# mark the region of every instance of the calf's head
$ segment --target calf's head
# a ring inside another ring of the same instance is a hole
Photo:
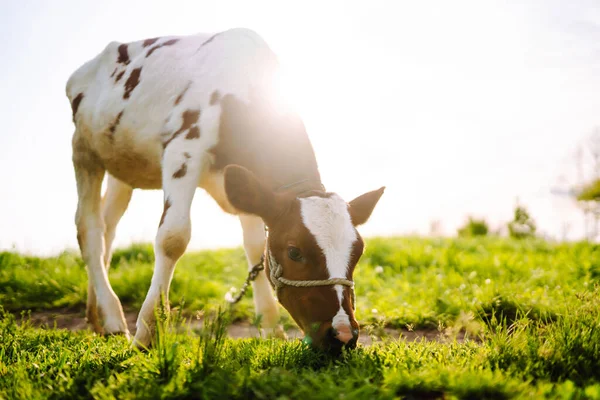
[[[307,192],[298,197],[292,192],[276,193],[261,182],[249,171],[241,167],[231,165],[225,169],[225,189],[230,203],[240,212],[260,216],[268,227],[269,235],[267,243],[269,257],[266,263],[266,272],[277,291],[277,297],[304,332],[309,342],[315,347],[331,351],[339,351],[343,346],[354,347],[358,339],[359,327],[354,314],[352,287],[341,284],[299,287],[292,284],[284,284],[271,274],[276,267],[284,281],[322,281],[338,278],[352,282],[354,269],[363,252],[364,242],[355,227],[367,221],[383,192],[385,187],[364,194],[347,203],[337,194],[318,191]]]

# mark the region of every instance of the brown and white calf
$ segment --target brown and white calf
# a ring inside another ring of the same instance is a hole
[[[249,267],[259,262],[265,250],[264,223],[269,229],[267,273],[275,265],[281,268],[283,278],[293,280],[352,279],[353,270],[363,251],[363,242],[355,227],[368,219],[384,188],[367,193],[348,203],[335,194],[324,190],[311,144],[300,117],[282,107],[274,98],[271,84],[278,65],[276,57],[260,36],[248,29],[232,29],[218,34],[155,38],[131,43],[110,43],[98,56],[81,66],[68,80],[67,95],[70,100],[76,129],[72,141],[78,200],[76,216],[77,237],[89,276],[87,310],[88,321],[97,332],[129,334],[121,304],[110,285],[107,273],[116,226],[126,209],[134,188],[164,190],[164,206],[155,241],[156,262],[150,288],[137,320],[136,345],[145,346],[151,344],[154,322],[153,311],[162,293],[167,296],[177,260],[184,252],[191,236],[190,207],[197,186],[205,189],[226,212],[238,214],[243,230],[243,241]],[[278,299],[317,347],[333,347],[356,343],[358,328],[351,302],[352,287],[337,284],[315,287],[277,287]],[[255,310],[267,330],[277,329],[279,316],[268,275],[263,271],[253,283]],[[103,198],[100,187],[107,172],[107,188]]]

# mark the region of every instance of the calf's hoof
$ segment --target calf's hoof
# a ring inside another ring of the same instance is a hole
[[[141,327],[138,327],[136,334],[132,342],[132,347],[138,350],[145,351],[149,349],[152,345],[153,337],[151,334],[152,330],[145,326]]]
[[[129,342],[131,340],[131,336],[129,331],[127,330],[123,332],[121,331],[111,332],[107,332],[103,335],[108,337],[113,336],[122,336],[126,338]]]
[[[105,319],[103,329],[105,335],[123,335],[129,340],[131,337],[126,323],[124,317],[122,318]]]
[[[277,325],[276,327],[272,328],[268,328],[262,329],[263,336],[269,338],[274,338],[286,340],[287,336],[282,326],[283,325]]]
[[[94,308],[93,310],[89,309],[86,312],[86,321],[87,323],[95,333],[99,334],[103,334],[104,330],[100,322],[98,313],[96,309]]]

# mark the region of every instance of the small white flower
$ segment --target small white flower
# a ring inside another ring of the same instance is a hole
[[[384,269],[382,266],[376,266],[374,270],[375,273],[378,274],[379,274],[383,273]]]
[[[485,284],[487,285],[491,283],[491,278],[490,280],[489,278],[485,280]]]
[[[235,293],[237,292],[237,288],[233,287],[232,286],[229,290],[230,293]]]
[[[467,287],[466,286],[465,284],[461,284],[459,287],[460,290],[463,290]]]
[[[469,279],[472,279],[476,277],[477,276],[477,272],[476,271],[472,271],[469,275]]]
[[[378,312],[378,310],[374,308],[370,311],[374,314],[377,314]]]
[[[224,297],[225,299],[225,301],[232,303],[234,299],[232,294],[231,292],[227,292]]]

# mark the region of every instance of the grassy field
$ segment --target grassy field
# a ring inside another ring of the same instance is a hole
[[[0,252],[0,398],[262,398],[469,398],[600,398],[600,246],[592,244],[552,244],[541,241],[515,241],[495,238],[475,239],[371,238],[354,276],[357,286],[357,314],[363,334],[380,335],[383,340],[333,359],[305,348],[300,341],[283,341],[252,338],[237,340],[226,338],[224,332],[229,321],[252,319],[251,295],[232,311],[216,312],[230,287],[239,287],[245,277],[245,259],[242,249],[187,254],[181,261],[175,273],[170,299],[175,311],[159,327],[158,346],[146,354],[133,351],[122,337],[99,337],[87,331],[74,332],[34,327],[20,316],[21,310],[84,309],[87,283],[84,265],[74,252],[44,259]],[[109,279],[126,307],[140,308],[152,274],[152,247],[141,245],[115,252]],[[447,338],[440,342],[394,340],[385,337],[382,327],[437,330]],[[200,310],[206,315],[204,328],[191,332],[173,329]],[[284,312],[285,325],[294,325]],[[455,340],[461,332],[467,340]]]

